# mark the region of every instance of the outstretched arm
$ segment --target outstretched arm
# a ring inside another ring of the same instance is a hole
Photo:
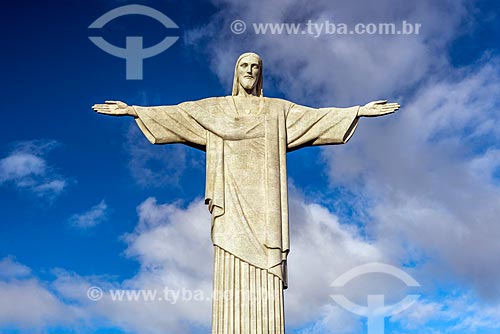
[[[360,117],[375,117],[390,114],[396,111],[400,106],[396,103],[388,103],[384,100],[371,102],[363,106],[356,106],[348,108],[313,108],[297,105],[293,105],[288,112],[286,118],[288,150],[294,150],[305,146],[318,145],[343,144],[347,142],[355,131]]]
[[[147,107],[133,106],[129,106],[125,103],[120,101],[105,101],[105,104],[97,104],[93,105],[92,109],[100,114],[115,116],[130,116],[134,117],[137,124],[148,140],[154,144],[183,143],[203,150],[206,143],[206,130],[196,122],[192,115],[201,112],[197,109],[193,109],[188,103],[170,106]]]
[[[305,146],[320,145],[342,144],[347,142],[356,128],[359,118],[358,114],[360,107],[356,106],[348,108],[312,108],[294,104],[287,114],[286,118],[287,136],[288,149],[291,151]]]

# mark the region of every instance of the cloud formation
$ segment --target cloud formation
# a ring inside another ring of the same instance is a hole
[[[222,8],[208,25],[187,33],[188,40],[193,48],[210,54],[214,71],[229,89],[231,83],[234,63],[240,53],[252,50],[262,55],[264,62],[265,86],[281,92],[298,103],[311,103],[319,106],[335,104],[339,106],[364,103],[376,99],[394,97],[407,92],[425,78],[448,64],[445,48],[462,29],[461,24],[467,13],[465,1],[427,0],[414,3],[403,3],[396,0],[372,1],[342,1],[316,0],[305,3],[295,0],[290,0],[273,3],[262,1],[245,2],[226,0]],[[255,34],[252,29],[252,23],[299,23],[305,25],[309,20],[316,22],[326,22],[345,23],[353,26],[358,23],[400,23],[404,20],[422,25],[421,34],[415,35],[326,35],[315,38],[310,35],[264,34]],[[231,34],[230,25],[234,19],[243,19],[247,24],[247,31],[240,35]]]
[[[45,331],[52,326],[62,326],[75,320],[75,309],[73,306],[66,304],[48,287],[51,285],[41,281],[33,275],[29,268],[17,262],[12,257],[8,257],[0,260],[0,329],[7,330],[15,328],[30,331]]]
[[[104,199],[101,202],[91,208],[87,211],[83,213],[73,215],[69,218],[69,222],[71,226],[82,229],[86,229],[91,228],[101,223],[107,219],[108,213],[108,207]]]
[[[43,140],[35,140],[31,141],[26,141],[17,143],[11,153],[0,160],[0,185],[13,185],[17,190],[26,191],[38,197],[51,201],[58,197],[67,187],[67,180],[58,174],[51,165],[47,163],[46,156],[51,150],[58,146],[57,141]]]
[[[55,324],[60,328],[80,328],[83,323],[87,330],[101,328],[146,333],[160,333],[167,328],[173,333],[205,332],[210,330],[213,253],[210,238],[210,217],[202,200],[197,199],[185,206],[180,203],[159,204],[155,198],[149,198],[138,206],[138,222],[135,230],[123,237],[127,244],[126,256],[139,262],[140,268],[137,274],[125,280],[117,280],[109,277],[83,276],[61,269],[52,269],[53,280],[41,280],[27,267],[9,258],[0,261],[0,270],[4,273],[0,278],[0,299],[5,301],[0,307],[6,310],[0,318],[0,329],[22,328],[27,332],[40,332]],[[305,333],[326,333],[363,331],[363,318],[352,314],[335,304],[329,295],[335,292],[330,285],[340,275],[358,265],[376,261],[390,263],[391,259],[386,256],[383,245],[366,240],[360,230],[319,204],[307,202],[300,193],[293,189],[290,196],[291,220],[291,241],[292,251],[289,258],[289,288],[285,293],[286,302],[287,330]],[[473,295],[454,295],[441,302],[424,299],[415,306],[393,318],[390,322],[402,325],[410,333],[431,325],[438,319],[463,330],[494,328],[492,320],[500,308],[476,303]],[[400,301],[405,292],[404,286],[390,278],[373,276],[354,282],[342,289],[342,293],[362,305],[366,302],[366,294],[374,288],[384,289],[388,303]],[[177,301],[162,299],[113,300],[110,289],[144,290],[155,291],[160,297],[165,288],[180,294],[201,293],[204,298],[200,300],[180,296]],[[105,295],[98,301],[91,301],[86,292],[93,286],[100,287]],[[469,324],[464,324],[455,320],[466,315],[472,318]],[[418,279],[422,278],[418,270],[405,268]],[[474,306],[466,309],[462,307],[465,302]],[[31,310],[28,317],[25,310]]]
[[[341,183],[366,197],[371,199],[371,207],[366,209],[372,219],[367,224],[367,228],[388,256],[402,262],[421,263],[432,276],[447,280],[454,280],[474,289],[485,299],[500,301],[499,269],[495,264],[499,248],[500,227],[497,223],[500,212],[500,188],[495,174],[500,164],[497,144],[500,133],[490,124],[498,122],[496,107],[500,102],[495,92],[500,89],[500,82],[495,75],[500,69],[499,62],[492,60],[485,64],[452,74],[440,81],[430,83],[422,88],[400,113],[385,123],[362,122],[356,140],[347,146],[324,150],[323,154],[330,165],[330,176],[333,183]]]

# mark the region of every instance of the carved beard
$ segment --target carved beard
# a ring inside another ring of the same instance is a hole
[[[255,78],[243,78],[240,80],[240,84],[245,90],[250,91],[254,89],[256,85],[257,79]]]

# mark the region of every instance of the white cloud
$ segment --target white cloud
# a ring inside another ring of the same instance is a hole
[[[210,239],[210,217],[205,206],[201,200],[197,200],[184,209],[175,204],[157,204],[155,199],[149,198],[138,207],[138,225],[134,232],[123,237],[128,244],[127,256],[140,262],[140,271],[134,276],[121,282],[108,277],[86,277],[61,269],[52,270],[55,280],[42,282],[32,274],[29,268],[6,258],[0,261],[0,314],[0,329],[14,328],[38,332],[44,331],[52,326],[60,328],[74,328],[97,329],[106,326],[112,328],[122,328],[128,331],[146,333],[155,333],[164,332],[166,328],[172,333],[185,333],[192,332],[192,328],[199,327],[209,330],[211,318],[211,300],[196,301],[190,300],[181,300],[174,304],[170,301],[113,301],[108,293],[109,289],[144,289],[157,290],[160,294],[166,286],[172,291],[186,294],[203,291],[203,296],[208,299],[212,290],[212,247]],[[105,204],[102,202],[88,212],[74,218],[78,224],[87,226],[105,211]],[[105,291],[105,296],[98,303],[87,299],[87,289],[92,286],[98,286]]]
[[[67,186],[67,181],[55,172],[53,168],[47,162],[45,155],[59,144],[56,141],[36,140],[21,142],[16,144],[12,152],[6,157],[0,160],[0,185],[12,184],[19,190],[27,191],[32,194],[38,197],[44,198],[50,201],[54,199],[62,193]]]
[[[295,0],[282,1],[278,3],[262,1],[243,2],[228,0],[218,5],[221,9],[207,26],[187,33],[192,47],[209,53],[213,69],[229,89],[233,75],[234,63],[238,55],[249,50],[257,52],[264,58],[265,87],[275,87],[296,102],[334,105],[358,104],[404,92],[429,75],[447,65],[445,46],[465,27],[460,25],[467,13],[465,1],[429,0],[409,3],[396,0],[372,1],[340,1],[318,0],[305,3]],[[404,20],[422,25],[421,33],[417,35],[327,35],[317,38],[307,35],[257,35],[252,32],[252,23],[305,23],[309,20],[320,22],[326,21],[349,24],[390,22],[398,24]],[[241,35],[235,35],[230,32],[230,23],[236,19],[243,19],[247,24],[247,32]]]
[[[454,293],[439,301],[434,301],[423,299],[417,301],[414,306],[401,313],[390,318],[391,323],[399,323],[404,333],[441,333],[445,332],[452,333],[497,332],[500,328],[498,321],[500,314],[500,305],[479,303],[471,294]]]
[[[330,285],[333,280],[345,271],[363,263],[383,260],[380,252],[372,245],[362,239],[354,227],[340,224],[337,217],[320,205],[307,203],[294,191],[290,197],[291,217],[291,254],[289,260],[289,281],[290,287],[285,293],[288,328],[299,328],[309,323],[317,323],[311,330],[322,329],[323,333],[339,330],[359,329],[361,325],[359,318],[336,306],[329,296],[332,292]],[[155,199],[149,198],[138,207],[139,221],[136,231],[125,238],[129,245],[126,254],[138,259],[141,264],[141,271],[133,278],[122,283],[134,289],[167,286],[172,289],[180,289],[203,290],[206,297],[211,291],[213,270],[212,245],[210,239],[210,217],[205,206],[201,200],[194,201],[184,209],[178,204],[158,204]],[[163,305],[162,310],[168,310],[169,316],[162,315],[163,325],[167,325],[171,328],[180,328],[181,324],[187,322],[200,324],[206,328],[210,326],[210,302],[189,302],[172,305]],[[139,330],[157,330],[158,324],[156,306],[143,311],[135,310],[135,314],[141,321],[129,317],[127,326]],[[149,319],[147,328],[145,319]]]
[[[11,180],[16,180],[20,179],[25,178],[32,175],[40,175],[44,174],[46,167],[45,161],[42,159],[32,154],[20,153],[16,153],[18,154],[13,154],[5,158],[0,161],[0,182],[5,182]]]
[[[346,271],[358,265],[370,262],[383,260],[382,255],[377,248],[362,239],[358,230],[351,225],[341,224],[338,218],[326,208],[314,203],[305,203],[303,198],[294,190],[290,197],[290,218],[291,250],[288,263],[289,271],[289,287],[285,293],[286,302],[285,309],[287,322],[291,328],[299,328],[311,323],[308,333],[320,332],[325,333],[343,331],[360,331],[360,319],[339,307],[335,304],[330,295],[334,293],[330,285],[336,278]],[[354,291],[343,291],[348,294]]]
[[[0,329],[13,329],[22,330],[26,332],[38,332],[45,331],[48,327],[56,325],[61,326],[75,320],[76,308],[61,301],[48,287],[49,284],[42,282],[31,274],[31,270],[27,267],[14,261],[10,256],[0,261]]]
[[[67,186],[67,181],[60,179],[56,179],[54,180],[49,180],[44,183],[36,185],[32,189],[35,194],[41,197],[50,198],[56,196],[64,191]]]
[[[0,282],[0,295],[2,299],[0,303],[0,324],[4,327],[23,328],[45,328],[56,324],[60,325],[65,323],[70,320],[72,314],[67,311],[72,307],[63,303],[53,294],[49,291],[36,279],[29,279],[20,281]]]
[[[126,254],[130,257],[138,259],[141,265],[141,271],[133,278],[124,282],[125,286],[132,288],[155,288],[162,289],[166,287],[172,290],[178,290],[203,291],[205,298],[210,296],[212,287],[213,247],[210,240],[210,216],[202,200],[195,200],[184,209],[175,204],[157,204],[155,199],[149,198],[138,207],[139,222],[135,232],[124,237],[129,245]],[[139,305],[129,305],[139,317],[129,318],[127,325],[139,331],[145,331],[157,332],[169,327],[173,332],[189,332],[187,324],[201,326],[209,330],[211,318],[211,301],[182,301],[175,304],[165,303],[154,303],[143,310]]]
[[[439,321],[448,322],[450,319],[450,311],[446,309],[445,305],[436,302],[423,300],[418,300],[411,307],[401,313],[398,314],[391,317],[391,322],[399,322],[404,328],[412,330],[419,329],[417,330],[422,331],[424,327],[433,321]]]
[[[166,287],[172,291],[202,291],[204,297],[209,297],[212,287],[213,253],[210,238],[210,217],[202,200],[196,200],[186,206],[180,203],[160,204],[151,197],[138,206],[138,223],[135,231],[123,237],[128,245],[125,255],[140,262],[140,269],[136,275],[121,281],[108,277],[85,277],[61,269],[53,270],[56,280],[42,282],[30,273],[30,269],[8,258],[0,261],[0,269],[11,274],[2,276],[0,291],[1,300],[6,301],[16,296],[15,304],[0,321],[0,328],[35,328],[40,331],[54,324],[62,328],[118,328],[126,331],[146,333],[160,333],[167,328],[173,333],[189,333],[197,330],[209,331],[211,318],[211,301],[180,300],[176,303],[169,301],[113,301],[108,293],[109,289],[149,289],[161,292]],[[376,261],[389,262],[379,244],[365,240],[358,228],[344,222],[323,206],[305,202],[302,196],[293,189],[290,196],[291,220],[291,253],[289,259],[289,289],[285,291],[287,329],[308,333],[358,332],[364,330],[363,318],[352,314],[335,304],[329,296],[335,292],[329,284],[342,274],[358,265]],[[477,320],[462,328],[490,328],[497,308],[477,304],[471,309],[460,309],[460,296],[453,296],[445,306],[433,301],[424,301],[391,320],[409,329],[420,325],[432,328],[432,322],[436,317],[449,320],[450,326],[459,326],[453,320],[466,314]],[[388,277],[371,276],[363,280],[354,281],[343,288],[342,293],[358,304],[366,303],[366,292],[378,288],[385,289],[387,303],[400,300],[405,287]],[[106,294],[98,303],[87,299],[86,292],[90,286],[100,286]],[[420,275],[418,271],[406,269],[412,275]],[[0,307],[7,308],[10,303],[5,302]],[[476,300],[471,297],[467,303],[472,304]],[[32,307],[37,309],[25,315]]]
[[[31,274],[30,268],[19,263],[15,261],[13,257],[6,257],[0,261],[0,278],[18,278],[28,276]]]
[[[105,291],[110,288],[121,289],[156,289],[160,291],[166,287],[174,291],[203,291],[204,297],[209,297],[212,289],[213,254],[210,236],[210,216],[202,200],[196,200],[184,208],[178,204],[158,204],[154,198],[149,198],[138,207],[139,222],[134,232],[123,237],[128,244],[126,255],[139,261],[141,269],[135,276],[120,282],[104,277],[83,277],[60,269],[53,272],[57,280],[43,284],[29,275],[29,269],[18,264],[13,266],[11,258],[0,262],[1,269],[7,264],[12,267],[10,271],[24,277],[15,284],[7,283],[4,287],[4,294],[10,296],[24,288],[30,295],[20,294],[18,299],[19,307],[9,313],[10,323],[24,327],[46,324],[66,313],[65,306],[72,312],[65,325],[80,321],[91,323],[91,319],[105,319],[107,324],[130,331],[158,333],[168,328],[173,332],[191,332],[194,325],[209,331],[211,318],[211,300],[197,301],[187,300],[172,304],[168,302],[114,302],[107,294],[100,302],[92,302],[86,298],[86,290],[93,285],[100,286]],[[329,296],[329,285],[342,271],[360,263],[379,259],[380,253],[372,246],[360,239],[355,229],[339,224],[338,219],[324,208],[315,204],[306,204],[294,195],[290,200],[293,214],[292,227],[292,254],[290,258],[290,289],[286,292],[289,326],[296,327],[313,320],[323,320],[323,327],[329,330],[349,325],[351,329],[360,327],[359,319],[334,306]],[[44,313],[38,316],[35,321],[31,318],[23,319],[22,311],[25,301],[37,305],[47,303]],[[9,323],[6,318],[0,321],[0,327]]]
[[[486,64],[456,73],[450,72],[449,77],[429,83],[416,93],[415,97],[396,115],[380,122],[363,119],[353,141],[344,147],[326,148],[322,152],[330,164],[330,176],[334,183],[341,183],[370,200],[371,206],[365,208],[372,220],[365,226],[386,255],[397,261],[426,263],[420,268],[432,277],[459,282],[465,287],[474,287],[484,298],[498,300],[500,296],[500,270],[495,257],[500,251],[500,247],[497,241],[500,236],[500,228],[497,223],[500,212],[500,190],[495,171],[500,164],[497,146],[499,134],[497,129],[482,126],[490,121],[499,122],[495,106],[499,103],[496,92],[500,89],[500,82],[495,74],[500,68],[495,60]]]
[[[108,209],[107,205],[103,199],[102,201],[85,212],[80,214],[76,214],[70,217],[69,222],[72,226],[83,229],[91,228],[101,223],[107,219]]]
[[[209,332],[211,317],[211,300],[182,300],[182,295],[177,303],[170,301],[113,301],[108,293],[109,289],[147,289],[163,293],[164,288],[183,294],[203,292],[203,297],[209,299],[212,289],[212,245],[210,239],[210,217],[202,200],[196,200],[183,209],[179,204],[158,204],[154,198],[149,198],[138,207],[138,223],[135,231],[123,237],[128,245],[126,252],[127,257],[140,261],[140,268],[137,274],[122,281],[117,281],[108,277],[85,277],[59,269],[53,272],[57,279],[50,284],[50,289],[57,292],[61,299],[79,307],[72,311],[79,316],[72,320],[74,327],[83,322],[90,328],[98,328],[103,321],[107,326],[133,332],[150,333],[164,332],[167,328],[169,333],[191,333],[194,327],[203,328]],[[103,299],[97,302],[90,301],[86,295],[87,289],[92,286],[99,286],[105,293]]]

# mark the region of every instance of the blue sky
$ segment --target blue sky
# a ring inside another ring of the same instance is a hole
[[[209,216],[202,202],[204,187],[204,153],[181,145],[153,146],[145,139],[131,119],[106,117],[92,112],[91,105],[111,99],[138,105],[165,105],[229,94],[236,56],[247,51],[259,52],[264,62],[264,94],[315,107],[360,105],[379,98],[397,101],[403,106],[397,114],[379,119],[363,119],[348,145],[305,149],[288,154],[291,218],[290,288],[286,292],[287,333],[366,333],[365,320],[338,307],[330,298],[330,283],[348,269],[370,262],[384,262],[406,270],[421,284],[420,300],[408,310],[385,320],[387,333],[500,333],[500,224],[500,153],[497,123],[500,103],[499,6],[495,1],[427,0],[406,3],[396,0],[366,1],[256,1],[245,3],[229,0],[184,2],[160,1],[94,1],[47,4],[36,2],[11,2],[2,9],[2,119],[0,130],[0,333],[137,333],[209,333],[210,324],[210,302],[185,301],[173,304],[162,302],[113,302],[107,296],[97,303],[86,298],[90,285],[108,289],[189,289],[210,292],[212,251],[209,236]],[[420,35],[258,35],[252,32],[252,23],[303,23],[309,20],[353,24],[408,21],[421,24]],[[143,80],[125,80],[125,61],[108,54],[93,45],[87,36],[100,35],[114,45],[125,46],[125,36],[143,36],[146,47],[159,42],[167,33],[181,37],[170,49],[143,62]],[[172,19],[180,29],[168,30],[151,18],[130,15],[115,19],[98,32],[87,27],[106,11],[128,4],[142,4],[157,9]],[[394,281],[384,280],[378,285],[365,281],[345,292],[362,301],[359,291],[388,288],[387,298],[397,301]],[[247,31],[239,35],[231,33],[230,23],[237,18],[247,22]]]

